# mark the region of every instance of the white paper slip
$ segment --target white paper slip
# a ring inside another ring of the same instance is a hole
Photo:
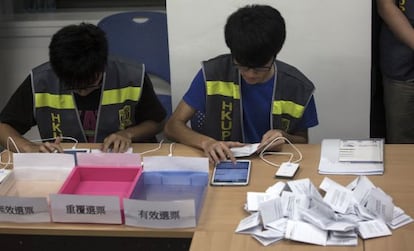
[[[366,139],[364,140],[340,140],[339,153],[339,161],[344,162],[383,162],[383,151],[384,139]]]
[[[257,211],[249,216],[241,220],[235,231],[237,233],[252,233],[257,231],[257,229],[262,229],[262,227],[260,225],[260,215]]]
[[[370,221],[366,221],[360,222],[358,227],[358,231],[362,239],[366,239],[384,236],[392,235],[391,231],[390,230],[385,223],[381,220],[372,220]]]
[[[377,149],[380,156],[376,156],[376,154],[373,156],[367,157],[365,153],[360,154],[356,153],[355,155],[348,153],[344,150],[344,146],[340,151],[341,144],[345,144],[339,139],[323,139],[321,146],[321,153],[319,165],[318,169],[320,174],[328,174],[351,175],[378,175],[384,173],[384,162],[382,161],[383,149],[383,140],[380,139],[377,143],[378,143],[380,149]],[[348,150],[351,152],[353,150]]]
[[[327,246],[357,246],[358,244],[358,239],[357,235],[348,237],[340,236],[335,235],[334,232],[330,232],[327,242]]]
[[[344,187],[340,186],[331,186],[326,193],[323,199],[323,201],[327,203],[331,208],[337,212],[344,214],[345,214],[348,208],[351,204],[353,200],[352,192]]]
[[[369,194],[367,197],[367,202],[365,206],[368,211],[376,216],[382,218],[386,223],[390,222],[393,218],[394,205],[392,201],[393,201],[391,197],[384,192],[379,188],[373,188],[375,189],[371,189]]]
[[[270,229],[271,230],[266,230],[254,233],[253,236],[255,239],[259,241],[262,245],[267,246],[278,241],[282,240],[284,236],[284,234],[276,230]]]
[[[327,241],[328,233],[327,231],[322,230],[317,227],[305,222],[298,221],[294,221],[288,220],[285,234],[285,238],[301,242],[308,243],[325,246]]]
[[[267,201],[261,202],[259,205],[259,212],[261,216],[262,222],[262,223],[266,229],[267,225],[281,218],[283,218],[283,210],[281,202],[281,198],[278,197]]]
[[[234,157],[244,157],[249,156],[256,152],[258,147],[260,144],[261,143],[257,143],[253,144],[249,144],[241,147],[236,147],[230,148],[230,151],[233,153]]]
[[[393,214],[393,218],[391,222],[390,222],[386,224],[393,230],[403,226],[412,222],[413,222],[413,219],[408,215],[400,208],[396,206],[394,208]]]
[[[278,231],[282,233],[285,233],[287,223],[288,219],[286,218],[281,218],[277,220],[268,224],[267,224],[266,228],[268,229],[272,229]]]
[[[260,203],[265,201],[279,197],[279,195],[275,194],[269,194],[261,192],[247,192],[247,210],[250,211],[257,211]]]
[[[405,214],[399,216],[398,217],[393,219],[390,223],[386,224],[393,230],[399,228],[413,222],[413,220],[409,215]]]
[[[354,187],[350,190],[352,190],[353,195],[357,202],[362,205],[365,205],[369,194],[371,190],[375,188],[375,185],[365,176],[360,176],[357,178],[347,186],[348,190],[352,186]],[[353,184],[354,182],[355,186],[353,186]]]
[[[283,190],[285,189],[286,185],[286,183],[280,181],[278,182],[273,185],[269,187],[265,190],[265,193],[270,194],[280,195]]]

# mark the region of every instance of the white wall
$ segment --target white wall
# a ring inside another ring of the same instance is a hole
[[[200,61],[228,51],[224,41],[223,29],[227,16],[238,8],[248,3],[262,3],[271,5],[277,8],[284,17],[287,25],[287,39],[284,47],[279,55],[279,59],[295,66],[301,70],[316,86],[315,95],[320,125],[310,130],[310,143],[319,143],[322,138],[369,138],[371,43],[371,1],[352,0],[342,1],[310,0],[259,0],[255,1],[237,0],[174,0],[167,3],[173,107],[177,105],[200,66]]]

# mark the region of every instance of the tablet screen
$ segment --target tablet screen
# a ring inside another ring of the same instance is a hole
[[[215,185],[247,185],[249,180],[250,170],[250,160],[238,160],[235,164],[230,161],[223,161],[216,165],[213,173],[212,184]]]

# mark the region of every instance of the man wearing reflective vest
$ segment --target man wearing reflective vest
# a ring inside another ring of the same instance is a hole
[[[316,126],[318,122],[315,104],[313,96],[314,86],[301,72],[294,67],[275,59],[282,47],[286,36],[285,24],[284,20],[278,11],[272,7],[263,5],[249,5],[239,9],[230,15],[225,26],[225,41],[232,54],[220,55],[202,63],[202,68],[195,77],[189,89],[180,102],[165,127],[165,135],[173,140],[202,149],[212,162],[218,162],[229,158],[235,160],[230,148],[240,146],[249,143],[259,143],[258,152],[265,147],[270,150],[280,150],[281,144],[287,139],[293,143],[308,143],[308,128]],[[186,125],[191,119],[191,128]]]
[[[71,138],[75,141],[82,142],[102,143],[102,151],[125,152],[132,142],[155,142],[155,135],[161,131],[166,112],[156,97],[151,82],[146,74],[144,65],[114,57],[108,56],[108,46],[104,32],[94,25],[83,23],[79,25],[69,25],[58,31],[52,38],[49,48],[50,61],[34,68],[31,73],[13,95],[0,115],[0,141],[3,146],[9,145],[10,150],[25,152],[63,152],[60,141],[66,138]],[[21,136],[34,125],[38,126],[40,135],[43,140],[53,139],[53,142],[36,143],[28,140]]]

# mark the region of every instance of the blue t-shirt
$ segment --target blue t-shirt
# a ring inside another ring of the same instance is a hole
[[[252,85],[253,84],[247,84],[242,78],[241,90],[243,113],[243,122],[245,143],[256,143],[260,142],[264,133],[270,130],[271,109],[272,105],[271,105],[273,93],[274,76],[266,82]],[[183,100],[194,109],[205,113],[206,99],[206,89],[204,76],[201,69],[193,80],[190,87],[183,97]],[[318,122],[316,108],[313,96],[312,96],[305,110],[302,118],[297,129],[298,131],[307,129],[314,126],[318,125]]]

